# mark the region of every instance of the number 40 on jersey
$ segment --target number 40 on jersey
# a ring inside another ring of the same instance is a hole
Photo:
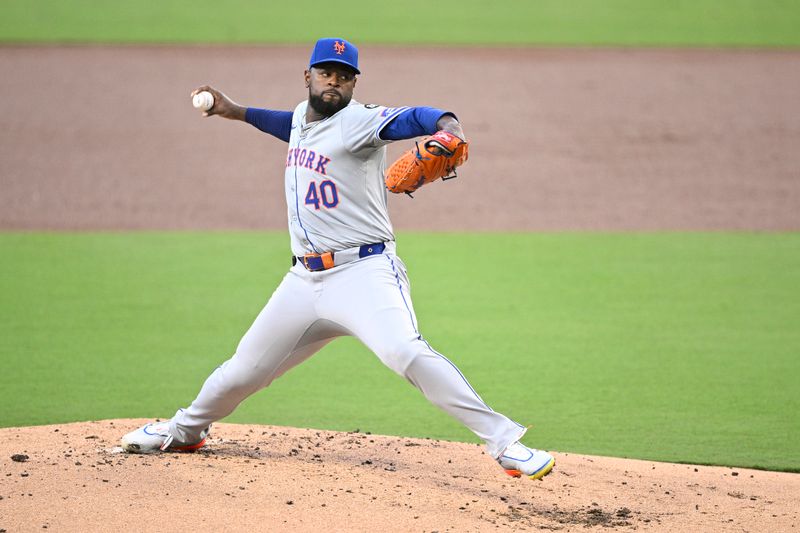
[[[339,202],[338,192],[335,183],[330,180],[322,180],[318,186],[316,181],[311,181],[305,198],[305,205],[313,205],[315,210],[319,210],[321,207],[328,208],[335,208]]]

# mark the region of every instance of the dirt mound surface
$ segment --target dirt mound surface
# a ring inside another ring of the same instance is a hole
[[[172,531],[198,530],[217,531],[466,531],[546,529],[562,531],[605,530],[609,528],[670,531],[796,531],[800,498],[800,476],[794,474],[662,463],[556,453],[556,469],[542,481],[509,478],[477,445],[430,440],[268,426],[217,424],[206,448],[191,454],[128,455],[117,446],[121,435],[146,421],[118,420],[32,427],[0,429],[0,531],[103,531],[126,530]]]

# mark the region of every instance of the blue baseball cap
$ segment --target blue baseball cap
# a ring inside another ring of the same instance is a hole
[[[355,70],[356,74],[360,74],[358,67],[358,50],[356,46],[342,38],[322,38],[317,41],[310,59],[309,67],[313,67],[319,64],[329,62],[333,62],[345,64]]]

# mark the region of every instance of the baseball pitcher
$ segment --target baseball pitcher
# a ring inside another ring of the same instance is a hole
[[[408,380],[431,402],[461,422],[485,442],[488,452],[511,476],[538,479],[550,472],[555,462],[549,452],[528,448],[519,442],[526,429],[485,404],[456,366],[428,343],[420,331],[412,303],[406,267],[397,254],[394,234],[387,210],[387,193],[411,193],[431,181],[451,177],[468,158],[468,143],[455,114],[430,107],[390,107],[360,103],[352,98],[359,74],[357,47],[342,38],[322,38],[315,44],[304,76],[308,97],[291,112],[242,107],[215,88],[203,85],[191,93],[204,108],[204,115],[244,121],[287,144],[284,175],[288,226],[291,238],[291,267],[239,344],[234,354],[207,378],[195,400],[167,422],[148,424],[124,436],[121,444],[127,452],[189,451],[204,445],[212,423],[230,414],[242,401],[306,359],[338,336],[355,335],[388,367]],[[427,135],[387,170],[386,145],[393,141],[418,138]]]

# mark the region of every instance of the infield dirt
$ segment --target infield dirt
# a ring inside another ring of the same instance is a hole
[[[471,141],[471,159],[459,179],[426,187],[415,199],[392,197],[390,207],[396,230],[790,230],[800,230],[800,51],[448,49],[363,48],[358,100],[393,105],[431,105],[456,111]],[[128,456],[116,450],[120,436],[144,421],[124,420],[0,430],[0,531],[105,531],[117,529],[244,531],[470,531],[539,529],[573,531],[614,528],[667,531],[797,531],[800,502],[800,475],[558,454],[555,471],[541,482],[510,479],[475,445],[315,430],[219,424],[206,450],[189,455]],[[308,56],[306,48],[0,47],[0,92],[7,103],[0,118],[0,229],[286,229],[282,169],[285,145],[246,126],[217,119],[201,119],[188,98],[192,87],[209,82],[244,104],[290,110],[303,96],[301,72]],[[397,143],[389,159],[407,146]]]
[[[457,112],[471,141],[469,162],[461,171],[461,178],[426,188],[412,200],[404,195],[391,197],[391,213],[396,229],[485,231],[592,230],[798,230],[800,217],[800,51],[474,49],[365,48],[361,51],[362,72],[354,95],[360,102],[393,105],[432,105]],[[207,82],[245,105],[291,110],[304,96],[302,72],[308,60],[306,48],[0,47],[0,91],[7,103],[0,118],[0,229],[157,229],[286,228],[283,171],[285,144],[250,127],[216,118],[203,119],[190,103],[189,92]],[[389,161],[411,143],[393,144]]]

